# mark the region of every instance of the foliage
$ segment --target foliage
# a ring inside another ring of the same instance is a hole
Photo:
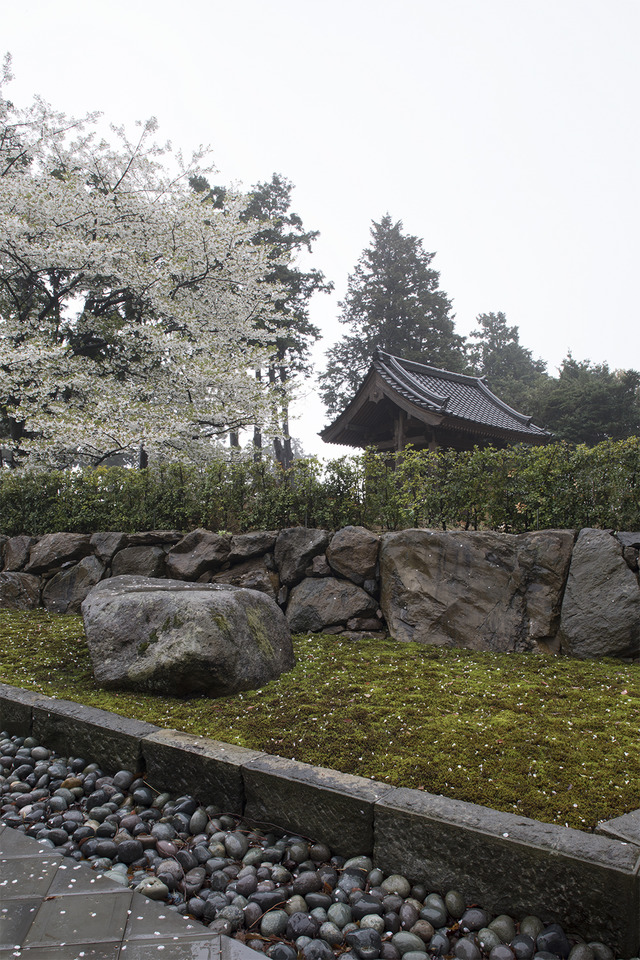
[[[633,369],[611,371],[607,364],[592,364],[588,361],[577,362],[570,354],[563,361],[557,378],[545,378],[540,380],[530,413],[535,412],[536,421],[548,424],[558,438],[574,443],[596,444],[608,439],[617,439],[640,434],[640,372]]]
[[[0,616],[0,675],[5,682],[169,727],[378,780],[485,805],[523,816],[589,830],[598,822],[636,809],[640,756],[636,748],[640,689],[640,665],[613,661],[580,661],[523,654],[491,654],[370,640],[355,643],[331,636],[295,636],[296,668],[260,689],[216,701],[203,697],[182,700],[100,690],[93,679],[80,617],[1,611]]]
[[[467,347],[467,356],[471,367],[470,371],[474,376],[486,377],[489,386],[496,395],[519,411],[530,412],[533,402],[532,393],[541,380],[546,380],[544,360],[534,360],[532,352],[520,344],[518,326],[509,327],[504,312],[480,314],[477,318],[479,329],[471,332]]]
[[[26,110],[17,110],[0,89],[0,368],[0,419],[5,421],[15,456],[61,463],[100,463],[112,454],[136,451],[141,443],[158,458],[195,455],[210,457],[218,436],[247,424],[273,425],[273,389],[254,375],[258,368],[268,369],[277,328],[277,287],[263,280],[280,262],[254,241],[255,226],[243,218],[245,199],[228,192],[223,210],[189,190],[188,179],[198,174],[207,156],[201,151],[188,160],[155,142],[156,120],[145,123],[132,141],[122,128],[112,128],[110,143],[97,136],[97,114],[75,121],[38,99]]]
[[[292,377],[310,373],[310,344],[320,338],[320,330],[309,321],[309,302],[315,292],[330,292],[334,287],[317,268],[303,270],[296,261],[296,255],[305,248],[309,253],[319,231],[305,231],[300,216],[290,209],[293,184],[274,172],[271,181],[256,184],[251,189],[242,219],[258,227],[253,242],[263,245],[268,251],[269,269],[265,278],[267,282],[274,284],[279,292],[275,302],[279,317],[279,329],[275,340],[273,356],[267,372],[269,383],[280,399],[279,408],[280,430],[273,438],[275,457],[285,469],[291,466],[293,458],[289,428],[289,395]],[[262,438],[257,430],[254,436],[256,444]]]
[[[274,173],[271,180],[253,185],[244,199],[241,219],[253,227],[253,243],[265,250],[267,262],[266,282],[274,285],[277,292],[275,302],[279,323],[268,370],[256,372],[259,380],[266,374],[270,386],[278,401],[278,428],[273,437],[274,454],[280,465],[287,469],[293,461],[292,441],[289,432],[289,396],[294,378],[310,373],[310,347],[320,336],[320,331],[310,320],[308,307],[315,292],[330,292],[334,287],[317,268],[303,269],[297,259],[302,250],[310,251],[320,232],[305,230],[301,217],[290,209],[293,184],[281,175]],[[221,186],[211,187],[207,179],[201,175],[190,178],[190,187],[218,209],[225,209],[228,189]],[[262,446],[262,431],[259,425],[254,428],[254,444],[257,449]],[[257,315],[254,321],[259,328],[264,322]],[[233,435],[232,440],[237,447],[238,437]]]
[[[352,523],[379,530],[418,527],[461,529],[495,529],[517,533],[539,528],[579,528],[589,526],[626,530],[640,529],[640,439],[633,437],[618,441],[607,441],[592,447],[556,443],[541,447],[479,448],[466,452],[405,450],[400,457],[370,451],[321,463],[317,458],[297,459],[287,472],[268,459],[257,462],[239,457],[202,467],[180,464],[161,465],[138,471],[115,467],[92,470],[33,472],[0,471],[0,532],[6,535],[66,531],[91,532],[102,530],[193,529],[197,527],[235,531],[282,528],[296,525],[337,529]]]
[[[349,276],[347,293],[341,304],[340,321],[350,329],[327,353],[328,361],[325,372],[320,375],[320,393],[331,417],[337,414],[354,395],[371,363],[376,348],[411,359],[452,370],[459,370],[464,364],[461,337],[455,334],[450,301],[445,293],[439,289],[439,274],[431,265],[434,255],[425,251],[419,238],[402,232],[402,221],[394,223],[388,214],[379,222],[372,221],[370,246],[364,250],[353,273]]]

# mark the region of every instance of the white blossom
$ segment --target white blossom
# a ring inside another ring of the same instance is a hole
[[[143,447],[159,458],[191,453],[210,455],[221,435],[249,424],[261,424],[265,433],[274,428],[277,401],[266,378],[256,379],[255,371],[268,365],[278,320],[274,304],[278,291],[264,281],[266,250],[252,243],[253,225],[241,220],[242,196],[228,192],[223,211],[189,189],[189,176],[207,171],[205,150],[188,159],[155,142],[156,121],[141,124],[135,142],[120,128],[112,128],[110,141],[99,137],[95,114],[78,121],[57,112],[39,98],[26,110],[17,110],[0,90],[0,403],[29,459],[59,460],[62,450],[96,463],[109,454]]]

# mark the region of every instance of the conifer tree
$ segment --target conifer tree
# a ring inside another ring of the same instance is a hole
[[[430,265],[435,255],[424,251],[421,238],[403,232],[402,221],[393,222],[388,213],[378,222],[372,221],[371,244],[363,252],[353,273],[349,276],[347,293],[340,305],[342,312],[339,320],[350,330],[327,353],[328,362],[325,371],[320,377],[320,393],[330,416],[337,414],[353,396],[369,367],[376,349],[446,369],[461,370],[464,366],[463,339],[455,333],[450,300],[439,287],[439,273]]]

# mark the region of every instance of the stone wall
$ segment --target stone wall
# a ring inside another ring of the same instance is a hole
[[[379,535],[351,525],[335,533],[301,527],[231,536],[198,529],[186,535],[176,531],[152,531],[140,533],[50,534],[39,537],[0,537],[0,608],[28,609],[40,606],[57,613],[76,612],[90,589],[105,577],[132,574],[189,581],[227,583],[259,590],[276,600],[285,611],[292,632],[329,632],[353,638],[392,635],[396,640],[497,651],[561,652],[581,658],[610,656],[640,659],[640,586],[638,576],[640,533],[620,533],[591,529],[576,532],[547,530],[518,535],[484,532],[407,530]]]

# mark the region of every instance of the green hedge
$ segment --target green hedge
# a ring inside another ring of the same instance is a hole
[[[408,450],[400,457],[367,452],[322,463],[316,458],[301,459],[285,474],[269,461],[257,463],[243,461],[217,462],[203,468],[176,464],[139,471],[121,468],[37,473],[0,472],[0,532],[8,535],[62,531],[86,532],[116,530],[128,532],[155,529],[189,530],[198,527],[236,532],[301,525],[337,529],[348,524],[360,524],[373,529],[397,529],[411,526],[472,529],[487,528],[518,532],[539,528],[576,528],[592,526],[623,530],[640,530],[640,440],[632,438],[589,447],[557,443],[542,447],[491,448],[460,453],[445,450],[434,453]]]

